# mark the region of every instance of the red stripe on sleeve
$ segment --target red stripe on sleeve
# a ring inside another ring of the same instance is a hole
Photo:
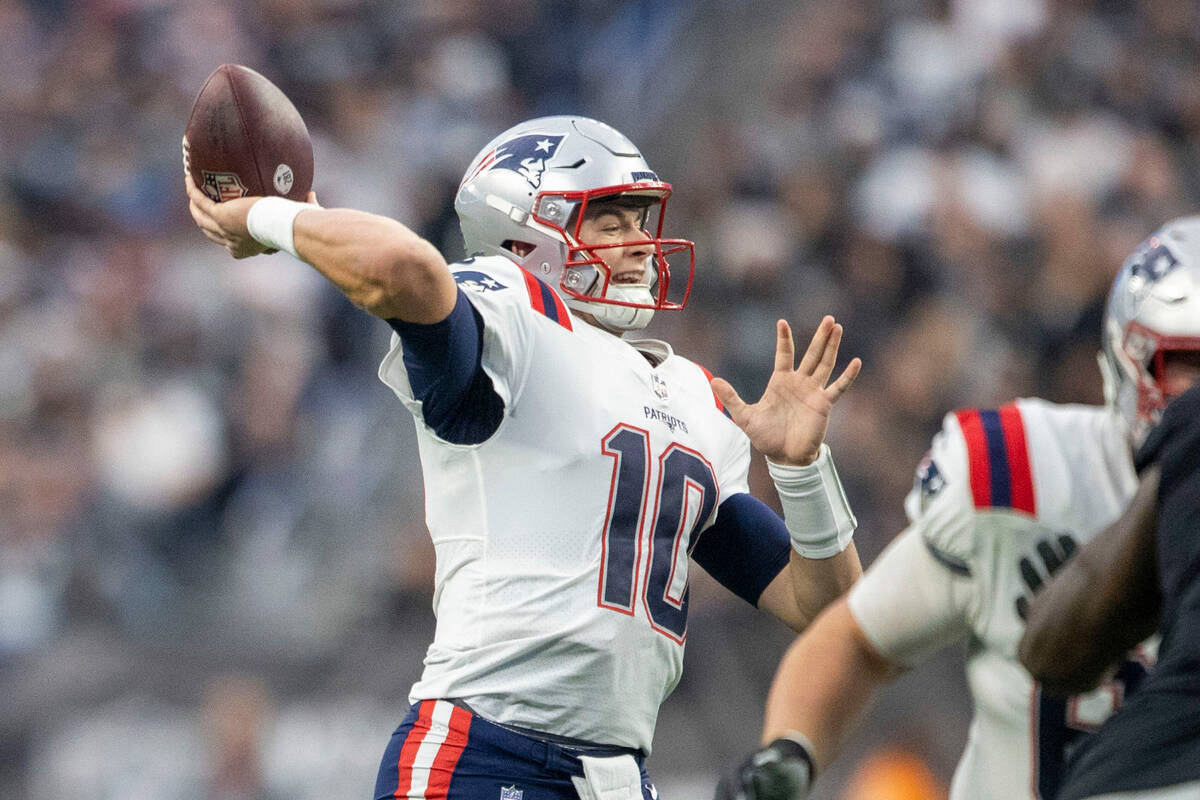
[[[991,485],[990,466],[986,436],[978,409],[963,409],[955,412],[964,436],[967,447],[971,489],[975,507],[980,508],[991,507]]]
[[[543,302],[540,283],[537,278],[527,271],[522,270],[522,274],[526,284],[532,308],[541,314],[546,315],[546,310]]]
[[[573,330],[570,315],[565,304],[556,291],[551,290],[553,301],[557,311],[557,322],[568,330]]]
[[[467,743],[472,714],[456,706],[452,710],[448,725],[449,731],[445,740],[437,752],[430,770],[428,785],[425,792],[425,800],[446,800],[451,780],[457,763]]]
[[[713,392],[713,398],[717,409],[723,413],[726,411],[724,406],[717,396],[715,392]],[[714,377],[710,371],[701,365],[697,364],[706,377],[710,384]]]
[[[1011,507],[1032,514],[1036,513],[1035,497],[1028,451],[1022,417],[1016,405],[1010,404],[1000,408],[998,412],[1001,424],[1010,474],[1010,491]]]
[[[414,762],[418,751],[426,735],[430,729],[432,715],[436,700],[426,700],[421,703],[417,719],[402,745],[398,761],[398,780],[397,787],[393,794],[393,798],[406,798],[412,787],[412,775]]]

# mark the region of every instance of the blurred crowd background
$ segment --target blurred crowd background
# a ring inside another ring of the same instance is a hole
[[[631,137],[674,189],[667,234],[697,241],[697,284],[687,312],[659,315],[651,331],[755,397],[770,374],[774,318],[787,317],[803,339],[825,312],[846,323],[845,354],[864,357],[865,373],[837,409],[829,438],[860,523],[857,543],[866,563],[904,526],[902,503],[915,467],[947,410],[1034,395],[1078,403],[1103,400],[1095,359],[1104,294],[1124,256],[1161,222],[1197,208],[1200,186],[1200,6],[1190,0],[542,0],[0,0],[0,796],[17,800],[80,795],[115,800],[365,798],[432,634],[431,567],[411,418],[374,375],[390,333],[286,255],[234,262],[192,227],[183,198],[180,140],[191,102],[208,72],[225,61],[254,67],[282,86],[301,111],[313,136],[320,201],[395,216],[456,257],[462,252],[450,199],[471,156],[498,131],[535,114],[580,113],[606,120]],[[696,575],[684,681],[663,710],[650,767],[666,800],[708,798],[716,771],[755,743],[767,684],[789,633]],[[970,706],[953,650],[890,688],[841,765],[822,781],[819,798],[939,798],[963,743]],[[760,459],[755,488],[773,496]]]

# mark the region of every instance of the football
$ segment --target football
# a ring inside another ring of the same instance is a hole
[[[217,203],[245,196],[280,196],[304,202],[312,185],[314,164],[311,140],[301,115],[282,91],[260,73],[241,65],[223,64],[208,76],[193,103],[183,138],[183,162],[198,187]]]

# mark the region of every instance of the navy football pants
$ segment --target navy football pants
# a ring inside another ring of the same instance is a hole
[[[492,723],[446,701],[426,700],[414,704],[391,738],[383,757],[375,788],[375,800],[580,800],[570,777],[583,775],[582,765],[571,749],[517,733]],[[656,800],[657,795],[649,781],[642,759],[637,759],[642,775],[642,799]],[[600,752],[588,751],[583,754],[594,756],[619,755],[622,751]]]

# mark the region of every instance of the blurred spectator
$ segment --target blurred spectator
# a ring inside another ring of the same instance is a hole
[[[262,750],[271,702],[265,687],[260,680],[239,676],[222,676],[211,683],[206,692],[203,703],[204,723],[208,755],[207,786],[204,794],[208,800],[271,800],[279,795],[269,790],[265,784],[262,765]]]

